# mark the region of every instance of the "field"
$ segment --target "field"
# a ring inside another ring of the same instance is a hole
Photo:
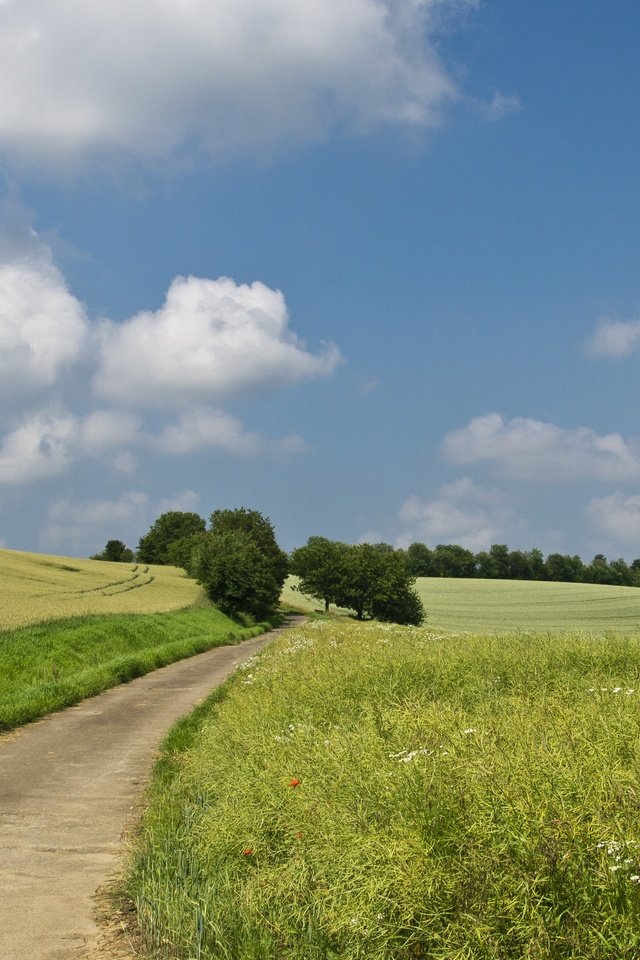
[[[304,960],[636,960],[640,954],[640,788],[640,636],[532,635],[443,635],[431,630],[332,619],[291,631],[243,668],[230,684],[169,740],[156,775],[129,885],[152,955],[180,960],[273,960],[283,956]]]
[[[34,623],[77,616],[111,613],[150,613],[183,609],[197,603],[203,596],[201,588],[178,568],[116,563],[45,555],[0,549],[0,631],[13,629]]]
[[[438,629],[471,632],[522,630],[540,632],[577,631],[601,634],[611,630],[621,633],[640,632],[640,588],[590,585],[588,584],[550,583],[519,581],[438,578],[418,578],[416,585],[426,611],[428,625]],[[305,597],[296,589],[298,578],[289,577],[283,592],[283,601],[293,607],[307,611],[320,608],[321,604]]]

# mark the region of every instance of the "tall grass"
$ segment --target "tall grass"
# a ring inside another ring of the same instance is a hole
[[[179,745],[173,740],[153,789],[130,879],[143,933],[154,956],[206,960],[280,960],[429,958],[433,960],[556,960],[636,960],[640,953],[640,638],[526,635],[443,637],[422,629],[318,621],[288,634],[247,666],[200,716]]]
[[[213,607],[202,607],[172,613],[102,616],[68,619],[0,633],[0,730],[6,730],[77,702],[86,697],[180,659],[223,644],[233,643],[264,631],[268,623],[249,628],[239,626]]]

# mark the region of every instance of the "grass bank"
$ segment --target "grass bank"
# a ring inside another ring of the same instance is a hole
[[[111,687],[183,658],[217,646],[236,642],[264,631],[270,625],[266,624],[243,628],[212,607],[201,607],[177,612],[130,615],[94,616],[67,619],[0,633],[0,730],[7,730],[77,702]]]
[[[342,622],[316,622],[290,632],[252,662],[171,741],[152,790],[130,881],[142,928],[154,956],[206,960],[273,960],[277,958],[362,960],[515,960],[636,960],[640,953],[640,845],[638,771],[640,764],[640,636],[439,636],[431,630]]]

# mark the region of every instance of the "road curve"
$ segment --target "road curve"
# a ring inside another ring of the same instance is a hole
[[[242,662],[270,642],[279,631],[273,631],[235,646],[221,647],[173,664],[0,738],[0,957],[4,960],[76,960],[95,950],[99,931],[95,919],[94,893],[116,872],[123,830],[148,779],[157,746],[173,722],[200,702]]]

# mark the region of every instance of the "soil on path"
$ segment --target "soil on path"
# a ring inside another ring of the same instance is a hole
[[[163,668],[19,730],[0,740],[0,957],[4,960],[73,960],[85,957],[125,956],[122,945],[109,949],[96,921],[96,894],[117,870],[122,837],[149,776],[157,746],[173,722],[200,702],[242,662],[270,642],[279,631],[273,631],[235,646],[218,648]]]

